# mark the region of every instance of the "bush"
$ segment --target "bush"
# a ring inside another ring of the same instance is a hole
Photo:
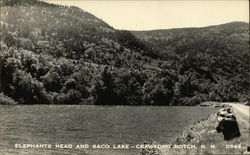
[[[2,93],[0,93],[0,105],[8,105],[17,104],[17,102],[11,98],[7,96],[6,96]]]
[[[80,92],[77,90],[72,89],[70,90],[66,93],[59,93],[56,97],[55,95],[54,101],[55,103],[60,104],[79,104],[81,101],[82,96]]]
[[[201,101],[200,97],[196,96],[192,96],[194,97],[183,97],[178,100],[179,104],[178,105],[193,106],[198,105],[202,102]]]

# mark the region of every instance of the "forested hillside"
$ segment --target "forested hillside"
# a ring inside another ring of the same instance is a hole
[[[56,5],[34,0],[6,0],[1,2],[1,37],[0,70],[1,74],[0,97],[0,103],[39,104],[98,104],[150,105],[195,105],[207,100],[220,101],[237,101],[246,100],[249,95],[249,48],[249,24],[243,23],[231,23],[224,25],[206,28],[201,28],[151,31],[143,32],[133,32],[117,30],[97,17],[76,7],[71,7]]]
[[[249,80],[250,76],[250,67],[249,63],[250,58],[249,47],[249,24],[242,22],[232,22],[232,23],[200,28],[193,28],[175,29],[163,30],[141,31],[132,31],[133,34],[146,44],[153,49],[152,53],[159,59],[164,60],[167,62],[171,62],[171,67],[176,66],[175,70],[178,70],[178,77],[186,77],[185,81],[189,84],[184,88],[190,90],[181,92],[184,89],[180,89],[181,98],[185,96],[191,98],[199,96],[202,98],[207,98],[208,100],[225,101],[240,101],[249,100],[250,92],[249,90],[250,84]]]

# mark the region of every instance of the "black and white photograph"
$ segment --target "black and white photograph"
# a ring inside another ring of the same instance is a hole
[[[0,0],[0,155],[172,155],[209,154],[213,155],[230,154],[250,154],[250,50],[249,27],[249,0],[244,0]]]

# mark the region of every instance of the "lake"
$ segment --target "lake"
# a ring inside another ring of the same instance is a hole
[[[159,106],[102,106],[80,105],[22,105],[8,106],[0,105],[0,122],[1,126],[0,133],[0,154],[31,154],[35,155],[52,154],[91,154],[89,155],[96,154],[136,154],[140,149],[131,149],[127,150],[119,149],[77,149],[63,148],[39,149],[35,148],[29,149],[19,148],[15,148],[15,144],[73,144],[73,146],[80,144],[87,144],[91,146],[94,144],[128,144],[132,146],[143,143],[143,141],[156,141],[162,144],[169,144],[172,137],[180,134],[184,128],[202,119],[206,118],[211,114],[217,110],[218,108],[193,106],[194,107],[180,106],[167,107]]]

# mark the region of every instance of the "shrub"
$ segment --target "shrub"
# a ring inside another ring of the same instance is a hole
[[[2,105],[8,105],[17,104],[17,102],[11,98],[7,96],[6,96],[2,93],[0,93],[0,105],[4,104]]]
[[[55,95],[54,101],[55,103],[60,104],[79,104],[81,101],[82,96],[80,92],[77,90],[71,89],[66,93],[59,93],[56,97]]]

